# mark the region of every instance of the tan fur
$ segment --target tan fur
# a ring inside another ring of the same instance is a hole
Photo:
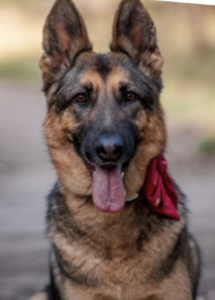
[[[192,286],[196,279],[196,275],[192,276],[192,272],[198,273],[198,256],[191,250],[187,234],[187,217],[183,197],[178,190],[179,202],[178,211],[181,217],[180,221],[164,218],[147,210],[144,205],[145,200],[141,192],[150,160],[164,154],[167,137],[163,111],[159,101],[159,97],[163,59],[157,44],[156,31],[153,21],[139,0],[123,0],[116,14],[113,29],[113,38],[111,44],[111,52],[102,57],[92,52],[86,29],[82,19],[70,0],[57,0],[46,22],[44,29],[44,52],[40,65],[43,74],[44,86],[47,97],[48,111],[44,126],[44,131],[49,151],[59,179],[53,194],[49,195],[48,236],[51,242],[51,269],[54,279],[54,284],[63,300],[192,300]],[[137,191],[141,193],[135,201],[126,204],[122,210],[113,214],[107,214],[100,211],[94,206],[92,196],[92,173],[87,167],[82,153],[76,149],[74,132],[85,122],[90,125],[97,124],[99,131],[102,124],[111,129],[111,121],[119,124],[125,120],[128,115],[131,119],[139,139],[134,153],[125,171],[124,184],[127,197],[133,196]],[[135,83],[136,76],[132,82],[130,68],[134,66],[146,76],[145,81],[152,83],[149,94],[153,99],[150,107],[143,103],[135,110],[128,106],[123,110],[117,93],[122,95],[121,84]],[[94,93],[90,103],[93,108],[86,113],[74,104],[74,90],[71,91],[71,82],[81,87],[90,86]],[[69,76],[63,81],[65,92],[62,96],[56,95],[60,81],[64,74]],[[74,81],[74,74],[67,74],[75,56],[75,67],[80,70]],[[57,104],[58,100],[68,104],[67,108],[60,110]],[[55,44],[50,37],[54,29],[56,36]],[[71,37],[68,28],[76,28]],[[71,11],[71,21],[65,14]],[[129,33],[125,31],[130,23],[131,28]],[[116,66],[117,59],[122,63]],[[35,300],[44,300],[38,296]],[[133,13],[133,18],[128,14]],[[128,60],[133,62],[129,65]],[[191,260],[193,265],[189,265]]]
[[[47,142],[49,146],[49,150],[54,164],[56,168],[58,174],[61,179],[62,183],[66,189],[70,191],[75,195],[80,193],[84,197],[91,194],[91,187],[92,181],[90,173],[86,168],[82,160],[76,153],[71,145],[66,141],[67,133],[67,129],[74,128],[74,120],[71,119],[70,113],[65,113],[63,117],[56,114],[53,108],[49,113],[46,120],[44,124],[45,130],[45,134]],[[71,161],[73,162],[71,165]]]
[[[96,235],[100,245],[107,246],[101,249],[95,249],[92,253],[92,245],[96,247],[96,244],[87,237],[82,241],[75,241],[71,243],[69,230],[67,237],[60,233],[55,227],[58,223],[52,224],[52,229],[50,233],[50,237],[68,265],[71,260],[73,266],[85,274],[89,274],[90,278],[98,278],[98,285],[96,289],[87,287],[72,285],[67,279],[58,274],[58,282],[65,299],[75,298],[76,299],[97,299],[97,295],[102,294],[101,299],[121,299],[125,300],[136,299],[146,299],[151,295],[158,295],[162,299],[168,300],[177,299],[191,299],[189,287],[189,280],[185,262],[181,259],[177,264],[174,271],[168,278],[161,282],[149,282],[148,279],[153,270],[166,255],[166,251],[171,248],[185,223],[183,216],[183,209],[179,207],[182,217],[182,221],[176,222],[170,229],[167,225],[162,232],[158,232],[153,240],[144,245],[141,252],[135,248],[136,241],[140,232],[136,226],[134,210],[133,206],[126,208],[124,212],[111,216],[100,213],[89,203],[82,204],[80,211],[79,199],[71,198],[67,195],[67,204],[74,218],[72,222],[80,225],[79,229],[91,236]],[[119,288],[116,298],[115,285]],[[127,262],[122,267],[122,261]],[[100,231],[101,226],[105,229]],[[58,270],[57,265],[54,270]],[[170,221],[166,220],[166,224]],[[111,249],[111,253],[107,252]]]

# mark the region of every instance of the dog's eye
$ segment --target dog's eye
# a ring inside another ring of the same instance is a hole
[[[131,92],[127,92],[129,93],[126,93],[125,98],[126,101],[131,102],[136,100],[137,98],[136,94]]]
[[[73,99],[73,103],[74,102],[78,104],[84,104],[88,102],[88,99],[86,95],[82,94],[80,94],[76,95]]]

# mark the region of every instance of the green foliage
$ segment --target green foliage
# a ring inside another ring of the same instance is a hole
[[[208,155],[215,155],[215,137],[209,137],[209,138],[202,140],[199,145],[199,149],[200,153]]]
[[[4,61],[0,61],[0,79],[12,81],[17,82],[30,83],[34,84],[40,80],[40,77],[38,63],[39,58],[35,56],[23,56],[21,57],[16,57],[9,60]]]

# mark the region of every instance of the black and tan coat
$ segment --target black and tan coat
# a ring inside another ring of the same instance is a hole
[[[177,188],[179,199],[178,209],[181,219],[177,221],[162,217],[146,209],[144,196],[141,190],[149,163],[153,158],[164,154],[166,145],[166,131],[163,112],[159,100],[162,87],[162,70],[163,60],[157,42],[155,25],[140,0],[122,0],[114,20],[112,41],[109,54],[97,54],[93,52],[84,23],[73,3],[69,0],[57,0],[48,17],[44,29],[44,53],[40,62],[48,108],[47,115],[44,125],[45,135],[51,157],[59,178],[48,198],[47,229],[51,247],[50,265],[51,283],[47,294],[39,294],[33,299],[72,300],[187,300],[196,299],[197,286],[199,273],[199,258],[196,244],[190,236],[187,227],[187,214],[184,195]],[[126,202],[123,208],[115,207],[113,202],[108,208],[101,202],[102,207],[106,212],[100,211],[94,204],[92,193],[94,182],[94,170],[105,168],[106,172],[116,172],[115,168],[120,168],[124,176],[122,180],[126,196],[129,197],[138,192],[139,197],[132,202]]]

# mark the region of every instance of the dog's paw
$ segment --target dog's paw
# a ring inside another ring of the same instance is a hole
[[[29,299],[32,300],[48,300],[48,296],[46,292],[40,292],[42,293],[38,293],[31,298]]]

